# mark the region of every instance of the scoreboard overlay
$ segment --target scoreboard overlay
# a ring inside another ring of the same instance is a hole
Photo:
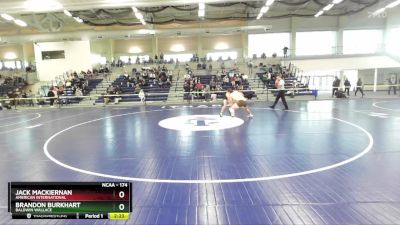
[[[132,184],[129,182],[8,182],[8,210],[12,215],[12,219],[128,219],[131,211],[132,213]]]

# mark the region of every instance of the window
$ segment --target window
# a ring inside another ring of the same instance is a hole
[[[343,54],[367,54],[376,53],[381,51],[382,43],[382,38],[383,34],[382,30],[346,30],[343,34]]]
[[[335,76],[340,76],[340,71],[336,71],[328,70],[326,71],[312,71],[306,72],[301,76],[302,78],[302,83],[306,83],[308,82],[310,90],[311,89],[317,89],[321,91],[331,91],[332,87],[332,84]]]
[[[223,59],[221,60],[226,60],[230,59],[233,60],[237,59],[237,57],[238,53],[235,51],[231,51],[227,52],[213,52],[207,53],[207,61],[210,58],[215,61],[216,60]]]
[[[149,61],[150,56],[148,55],[132,55],[130,56],[121,56],[120,59],[121,60],[125,63],[129,63],[129,58],[131,59],[131,63],[133,64],[137,63],[137,59],[139,58],[139,63],[144,63],[145,61]]]
[[[386,44],[386,50],[388,53],[400,56],[400,46],[398,42],[399,42],[400,38],[400,28],[393,28],[388,30]]]
[[[265,53],[267,57],[271,57],[275,52],[278,56],[283,56],[283,48],[286,47],[290,48],[290,34],[288,33],[272,33],[268,34],[250,34],[248,37],[248,58],[252,58],[254,54],[259,58],[263,52],[264,53]]]
[[[63,59],[65,58],[65,54],[64,50],[61,50],[57,51],[42,51],[42,60],[59,59]]]
[[[4,63],[4,67],[8,69],[15,69],[16,68],[16,64],[15,61],[5,61]]]
[[[330,55],[335,53],[336,39],[336,32],[332,31],[319,31],[315,32],[296,32],[296,55]]]
[[[176,58],[177,60],[178,58],[179,62],[189,62],[193,55],[191,54],[165,54],[164,56],[164,60],[170,61],[170,59],[173,59],[174,62],[176,62]]]
[[[17,70],[18,69],[22,69],[22,66],[21,61],[16,61],[15,63],[16,65]]]
[[[91,58],[92,65],[98,64],[105,65],[107,60],[106,57],[102,57],[101,55],[93,54],[92,53]]]
[[[119,60],[120,59],[123,63],[128,63],[129,61],[129,57],[131,60],[131,64],[133,59],[131,58],[133,57],[127,56],[120,56]]]

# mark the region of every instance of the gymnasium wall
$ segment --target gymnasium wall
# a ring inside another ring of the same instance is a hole
[[[125,40],[114,40],[112,41],[114,48],[113,50],[114,58],[119,58],[119,56],[123,56],[136,54],[147,55],[152,55],[153,51],[152,44],[152,37],[148,37],[150,38],[137,38]],[[141,53],[132,52],[133,48],[137,48],[141,50]],[[91,42],[91,46],[92,44],[94,42]]]
[[[80,71],[82,70],[87,71],[88,69],[92,69],[91,65],[90,54],[90,41],[70,41],[68,42],[46,42],[34,44],[35,57],[38,76],[40,81],[49,81],[53,80],[57,76],[63,74],[68,71],[73,72],[70,70]],[[56,51],[59,50],[65,50],[65,59],[56,59],[42,60],[42,51]]]
[[[114,49],[113,40],[94,40],[90,41],[90,50],[91,54],[94,54],[99,55],[105,57],[109,59],[113,57],[114,55]]]
[[[381,68],[385,68],[400,67],[400,63],[387,56],[376,56],[356,57],[352,57],[347,57],[318,59],[291,60],[291,62],[299,68],[304,71],[338,70],[337,71],[343,70],[364,69]]]
[[[174,36],[170,37],[162,37],[158,38],[158,54],[162,52],[165,54],[172,53],[192,53],[197,52],[198,48],[198,38],[195,36],[181,37],[177,36]],[[173,46],[178,44],[183,46],[185,50],[181,52],[173,52],[171,49],[172,45]]]

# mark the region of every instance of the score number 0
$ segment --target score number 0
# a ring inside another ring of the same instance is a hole
[[[125,196],[125,192],[124,191],[120,191],[118,194],[119,198],[123,199]],[[125,206],[122,202],[118,207],[120,211],[123,211],[125,208]]]

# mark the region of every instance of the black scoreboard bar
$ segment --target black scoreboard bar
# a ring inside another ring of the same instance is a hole
[[[12,215],[12,219],[128,219],[131,211],[132,213],[132,184],[129,182],[8,182],[8,210]]]

